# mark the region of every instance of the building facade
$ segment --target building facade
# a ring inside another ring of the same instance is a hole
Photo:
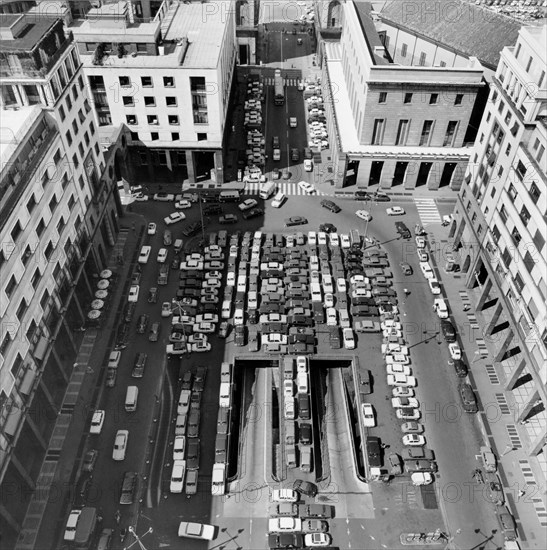
[[[81,337],[74,329],[84,325],[95,285],[92,276],[106,266],[108,252],[118,232],[119,199],[114,199],[116,175],[112,161],[99,143],[98,128],[88,96],[80,58],[70,33],[66,33],[61,20],[18,15],[3,15],[0,25],[0,104],[2,120],[0,182],[0,270],[0,491],[3,496],[0,508],[0,529],[3,545],[9,548],[19,533],[69,380]]]
[[[431,189],[446,187],[457,190],[461,184],[468,161],[473,132],[470,123],[477,97],[484,86],[482,66],[476,58],[469,58],[465,64],[448,65],[444,67],[429,67],[421,65],[403,65],[393,62],[379,35],[368,6],[362,3],[346,2],[341,4],[343,24],[340,41],[324,41],[322,45],[324,54],[322,83],[328,129],[331,140],[334,182],[339,187],[353,183],[364,188],[395,188],[414,189],[421,186]]]
[[[133,162],[144,180],[182,183],[186,180],[192,183],[210,179],[220,183],[224,182],[223,151],[226,129],[225,125],[237,55],[234,1],[228,0],[214,3],[192,3],[166,2],[153,18],[139,18],[130,2],[122,1],[90,9],[84,19],[75,20],[71,27],[79,49],[100,126],[117,126],[125,123],[131,130],[130,146],[133,154]]]
[[[495,359],[515,422],[522,424],[521,437],[530,457],[529,461],[543,493],[545,488],[547,419],[546,407],[547,318],[545,305],[547,301],[547,268],[545,243],[547,236],[547,156],[547,100],[546,67],[547,33],[545,27],[526,27],[521,29],[515,46],[504,48],[493,82],[485,114],[458,199],[451,233],[470,295],[474,297],[477,309],[488,323],[485,336],[495,345],[497,352]]]

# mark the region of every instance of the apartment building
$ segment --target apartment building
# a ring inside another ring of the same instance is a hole
[[[547,92],[546,71],[547,31],[544,27],[522,27],[515,45],[503,48],[483,119],[454,213],[455,219],[451,232],[469,293],[475,303],[475,307],[488,324],[485,335],[496,348],[495,367],[502,384],[515,425],[522,424],[518,432],[523,446],[528,452],[530,465],[540,486],[545,487],[547,422],[546,405],[547,319],[545,305],[547,301],[547,268],[545,243],[547,236],[547,156]]]
[[[322,45],[324,57],[323,62],[322,82],[328,130],[331,139],[332,163],[331,169],[338,187],[353,183],[363,188],[402,189],[414,189],[422,186],[430,190],[446,187],[456,190],[460,188],[469,159],[470,147],[475,132],[471,123],[477,97],[485,86],[482,65],[476,58],[471,57],[464,63],[448,63],[444,66],[404,65],[394,62],[384,45],[373,20],[369,4],[349,1],[341,4],[343,24],[340,41],[324,41]]]
[[[17,14],[4,14],[0,21],[0,117],[2,121],[0,145],[0,270],[0,491],[3,496],[0,508],[0,530],[3,546],[9,547],[20,532],[29,497],[33,491],[72,370],[81,337],[74,329],[84,324],[95,285],[92,276],[106,266],[107,255],[118,231],[118,211],[113,195],[116,168],[99,143],[98,129],[87,93],[81,62],[71,35],[66,34],[61,20]]]
[[[131,132],[130,144],[135,171],[146,182],[162,181],[180,184],[186,180],[193,183],[204,180],[224,182],[223,151],[226,133],[225,125],[237,55],[234,1],[222,0],[218,2],[165,2],[153,18],[138,17],[132,2],[121,1],[90,8],[83,19],[74,20],[71,26],[83,63],[98,121],[101,126],[127,125]]]

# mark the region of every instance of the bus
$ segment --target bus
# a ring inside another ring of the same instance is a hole
[[[274,100],[275,105],[283,105],[285,101],[284,87],[280,69],[276,69],[274,79],[274,87],[275,91]]]

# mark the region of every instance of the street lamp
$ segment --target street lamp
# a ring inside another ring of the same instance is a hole
[[[148,550],[145,546],[141,540],[141,538],[136,532],[133,526],[129,526],[128,529],[129,533],[130,533],[135,537],[135,541],[132,542],[129,546],[125,547],[124,546],[124,550],[129,550],[133,545],[138,544],[141,550]],[[141,536],[143,537],[149,534],[153,533],[153,528],[151,527]]]

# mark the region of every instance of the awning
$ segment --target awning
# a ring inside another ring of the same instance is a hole
[[[26,373],[19,389],[20,393],[27,395],[30,395],[37,373],[33,368],[29,368]]]
[[[7,435],[14,436],[16,432],[22,418],[23,414],[22,410],[12,405],[5,423],[4,430]]]

